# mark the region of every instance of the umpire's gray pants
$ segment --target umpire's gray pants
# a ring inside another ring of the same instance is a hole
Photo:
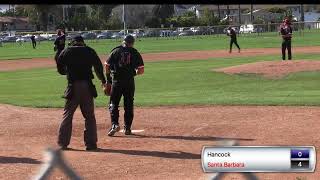
[[[94,102],[92,94],[90,92],[89,81],[77,81],[73,83],[72,88],[73,93],[71,98],[66,100],[65,106],[64,108],[63,119],[59,128],[58,143],[61,146],[69,146],[72,132],[72,122],[74,113],[79,104],[83,116],[85,120],[84,141],[86,146],[95,146],[97,142],[97,132],[96,121],[94,113]]]

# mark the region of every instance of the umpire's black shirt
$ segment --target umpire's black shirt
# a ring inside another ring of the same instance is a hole
[[[64,49],[61,53],[58,58],[57,63],[58,72],[63,75],[67,75],[68,82],[71,83],[77,80],[88,80],[94,79],[94,77],[92,71],[92,65],[94,68],[98,78],[103,82],[101,83],[106,83],[106,81],[103,72],[103,67],[99,57],[93,49],[87,46],[69,46],[68,48]]]
[[[144,63],[140,53],[134,48],[132,47],[127,47],[119,46],[115,48],[114,48],[109,56],[109,57],[105,63],[109,65],[109,68],[111,72],[111,76],[113,77],[112,81],[124,81],[133,80],[135,75],[136,75],[136,68],[144,66]]]

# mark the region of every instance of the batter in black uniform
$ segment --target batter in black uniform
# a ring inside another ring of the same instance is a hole
[[[291,46],[292,30],[292,28],[288,19],[285,19],[283,24],[282,24],[280,28],[280,32],[282,36],[283,39],[282,44],[282,60],[285,60],[286,54],[286,48],[288,51],[288,60],[290,60],[292,59]]]
[[[237,42],[237,39],[235,30],[230,27],[228,27],[228,31],[230,32],[227,33],[228,37],[229,35],[231,39],[230,40],[230,48],[229,53],[233,52],[232,51],[232,47],[233,43],[237,46],[239,54],[240,52],[240,48]]]
[[[144,63],[142,58],[139,52],[133,47],[135,39],[132,35],[127,35],[124,39],[123,45],[117,47],[113,49],[110,55],[105,64],[107,80],[107,88],[104,89],[105,93],[110,96],[109,109],[111,116],[111,120],[112,126],[108,133],[108,136],[112,136],[120,130],[119,123],[119,112],[118,108],[121,97],[123,96],[124,100],[124,123],[125,121],[124,129],[125,135],[131,135],[131,128],[134,115],[134,101],[135,85],[134,76],[144,74]]]
[[[37,44],[36,45],[35,35],[33,35],[29,38],[31,39],[33,48],[35,49]]]
[[[64,50],[65,46],[65,41],[66,39],[64,31],[60,29],[59,28],[57,34],[58,36],[55,41],[54,44],[54,51],[56,51],[55,60],[57,63],[57,60],[61,52]]]

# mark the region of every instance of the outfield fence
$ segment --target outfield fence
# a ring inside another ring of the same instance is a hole
[[[103,39],[108,39],[121,40],[125,34],[130,34],[131,34],[137,38],[170,39],[175,39],[191,37],[214,36],[223,36],[227,33],[227,29],[230,25],[220,25],[218,26],[208,26],[186,27],[159,28],[151,28],[131,29],[127,29],[125,33],[123,30],[102,30],[80,31],[73,31],[67,30],[67,38],[69,41],[73,37],[77,35],[83,35],[86,33],[91,33],[91,37],[84,38],[91,41],[97,41]],[[282,23],[270,23],[266,24],[253,24],[253,26],[243,25],[231,25],[231,27],[235,29],[239,36],[267,36],[271,37],[275,36],[279,36],[279,28]],[[308,33],[320,33],[320,21],[309,21],[307,22],[293,22],[292,25],[294,32],[294,36],[303,36]],[[11,33],[18,37],[21,36],[34,34],[39,35],[46,38],[42,39],[43,40],[49,39],[50,37],[54,37],[56,33],[52,31],[50,32],[36,31],[38,32],[17,32]],[[103,32],[105,36],[101,38],[96,37]],[[2,32],[2,34],[8,34],[11,32]],[[50,39],[54,41],[54,38]]]

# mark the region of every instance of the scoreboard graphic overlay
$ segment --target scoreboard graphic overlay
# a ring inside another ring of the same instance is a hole
[[[202,150],[201,159],[202,167],[205,172],[314,172],[316,164],[316,152],[315,147],[311,146],[293,146],[289,147],[285,146],[222,146],[216,147],[204,146]]]

